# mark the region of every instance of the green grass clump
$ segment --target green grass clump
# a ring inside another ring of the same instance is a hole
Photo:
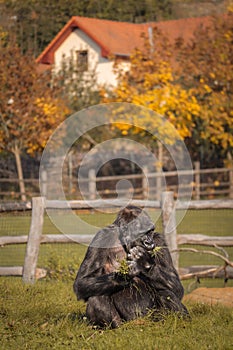
[[[152,250],[151,255],[153,257],[155,257],[159,254],[161,254],[161,249],[164,247],[158,246],[157,246]]]
[[[125,350],[158,349],[169,350],[173,349],[182,350],[211,349],[215,350],[224,349],[232,349],[233,345],[232,330],[233,310],[226,307],[214,306],[192,303],[186,305],[190,312],[191,320],[181,319],[173,314],[158,322],[154,322],[148,317],[125,323],[117,329],[112,330],[108,329],[104,330],[96,329],[89,325],[84,316],[85,312],[85,304],[76,300],[72,287],[72,281],[40,281],[33,285],[24,285],[19,278],[2,278],[0,280],[0,349],[9,350],[39,349],[86,350],[92,349],[99,350]]]
[[[127,276],[129,272],[129,266],[127,260],[128,259],[123,259],[120,261],[120,265],[117,272],[121,275],[123,276]]]

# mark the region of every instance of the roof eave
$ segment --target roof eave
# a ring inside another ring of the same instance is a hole
[[[105,58],[107,58],[111,55],[110,51],[105,44],[102,43],[99,39],[94,36],[92,32],[87,29],[79,20],[79,17],[75,16],[73,16],[70,20],[55,37],[39,56],[37,57],[36,61],[37,63],[48,64],[53,64],[54,62],[54,53],[56,50],[70,34],[74,29],[78,28],[81,30],[95,42],[100,46],[101,50],[101,56]]]
[[[105,58],[107,58],[109,57],[111,53],[109,49],[99,38],[95,37],[92,30],[90,30],[88,26],[82,25],[84,24],[80,21],[78,16],[73,18],[77,19],[76,20],[76,28],[78,28],[81,30],[97,44],[101,49],[101,56]]]
[[[59,32],[55,37],[39,56],[37,57],[36,62],[38,63],[53,64],[54,62],[54,53],[55,51],[62,43],[65,40],[75,27],[75,17],[72,17],[67,23]]]

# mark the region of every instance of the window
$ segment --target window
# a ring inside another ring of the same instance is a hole
[[[86,50],[77,50],[76,53],[76,62],[78,70],[83,71],[87,71],[88,69],[88,51]]]

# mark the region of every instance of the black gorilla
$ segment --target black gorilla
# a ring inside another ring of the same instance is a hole
[[[82,299],[87,302],[86,314],[90,322],[101,327],[107,326],[115,327],[119,326],[121,322],[131,320],[145,315],[149,312],[157,318],[162,312],[173,311],[188,314],[186,307],[182,304],[183,290],[178,274],[173,265],[171,257],[163,236],[155,231],[155,227],[149,216],[138,207],[129,206],[120,211],[114,223],[104,228],[98,232],[89,246],[85,257],[81,265],[74,283],[74,290],[78,299]],[[120,268],[123,260],[129,270],[123,274]]]

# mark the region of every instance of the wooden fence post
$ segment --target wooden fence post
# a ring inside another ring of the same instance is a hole
[[[47,171],[44,169],[42,169],[41,174],[41,192],[42,196],[46,197],[47,195]]]
[[[23,270],[23,281],[26,283],[34,283],[36,278],[36,269],[39,251],[41,237],[43,228],[44,216],[44,207],[45,197],[33,197],[32,200],[32,211],[31,224],[28,239],[26,252]]]
[[[160,200],[161,196],[162,182],[162,169],[159,165],[157,166],[156,167],[156,174],[157,176],[155,177],[156,185],[156,193],[155,198],[158,200]]]
[[[194,175],[195,181],[195,198],[196,200],[200,200],[200,163],[201,162],[198,161],[194,162],[195,176]]]
[[[89,188],[89,198],[90,200],[94,200],[96,197],[96,178],[95,171],[94,169],[90,169],[88,174],[89,182],[88,184]]]
[[[232,199],[233,199],[233,168],[230,168],[229,171],[229,198]]]
[[[69,194],[71,197],[73,190],[73,166],[72,157],[73,153],[71,151],[68,155],[68,170],[69,186]]]
[[[168,247],[170,252],[174,250],[177,250],[177,242],[176,221],[175,205],[174,200],[174,193],[171,191],[165,191],[167,192],[162,192],[161,202],[162,214],[163,230]],[[179,257],[178,252],[172,252],[171,254],[173,263],[176,269],[178,270],[178,261]]]
[[[148,191],[149,193],[148,189],[149,185],[148,173],[148,169],[145,165],[145,167],[143,167],[143,171],[142,184],[142,191],[143,199],[146,200],[148,199]]]

